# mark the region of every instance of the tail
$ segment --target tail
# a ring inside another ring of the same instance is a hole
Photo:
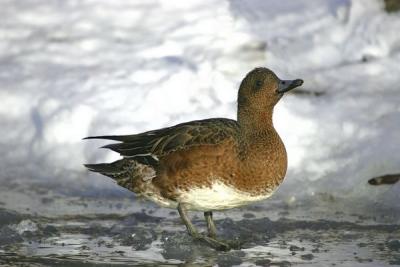
[[[133,159],[128,159],[124,158],[111,163],[89,164],[85,164],[83,165],[91,171],[99,173],[106,176],[110,177],[116,181],[119,185],[128,189],[136,193],[140,193],[145,185],[147,181],[148,181],[155,177],[155,170],[150,166],[142,164]]]
[[[137,173],[133,169],[129,167],[129,160],[125,159],[121,159],[111,163],[89,164],[84,164],[84,166],[93,172],[96,172],[109,177],[115,180],[119,185],[128,189],[135,192],[136,185],[135,180],[139,178]]]
[[[386,175],[373,178],[368,181],[369,184],[372,185],[392,184],[394,184],[400,181],[400,174],[389,174],[391,175]]]
[[[126,171],[123,166],[124,166],[124,159],[123,159],[110,163],[90,164],[84,164],[84,165],[89,171],[100,173],[106,176],[113,178],[117,175],[119,175],[122,173],[126,172]]]

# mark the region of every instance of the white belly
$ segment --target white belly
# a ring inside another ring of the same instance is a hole
[[[214,182],[211,187],[201,187],[192,189],[188,191],[184,191],[180,192],[179,202],[186,204],[186,207],[191,210],[207,211],[228,209],[241,206],[265,199],[269,197],[273,194],[274,190],[269,191],[269,192],[262,195],[250,195],[249,193],[238,190],[221,182]]]

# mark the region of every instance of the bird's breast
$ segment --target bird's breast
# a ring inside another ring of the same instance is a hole
[[[256,140],[248,145],[245,158],[241,161],[240,174],[237,182],[239,187],[245,188],[246,191],[249,190],[257,194],[263,191],[274,190],[282,181],[286,174],[287,168],[287,156],[285,146],[277,134],[273,134],[262,140]]]
[[[228,209],[245,205],[265,199],[271,196],[273,192],[273,190],[266,191],[261,194],[254,195],[250,193],[223,182],[218,177],[214,177],[211,185],[202,187],[195,187],[188,190],[182,191],[179,192],[178,202],[186,204],[190,210],[207,211]]]

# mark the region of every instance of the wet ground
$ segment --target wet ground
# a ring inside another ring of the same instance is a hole
[[[137,209],[126,212],[126,208],[133,199],[104,202],[92,199],[64,197],[68,200],[61,206],[57,203],[59,197],[42,197],[39,204],[32,203],[32,208],[25,213],[16,205],[18,212],[0,207],[0,266],[110,266],[169,266],[173,265],[186,266],[318,266],[393,266],[400,265],[400,225],[385,217],[367,217],[355,214],[347,215],[341,212],[331,212],[329,216],[310,212],[306,213],[302,209],[276,204],[269,216],[265,216],[266,211],[264,206],[252,206],[241,210],[237,209],[222,213],[215,213],[218,230],[222,238],[240,240],[243,249],[226,252],[217,252],[201,243],[195,242],[188,236],[176,211],[158,208],[143,202],[143,210]],[[201,213],[192,213],[195,225],[200,229],[204,229],[205,225]],[[40,211],[40,207],[51,206],[55,209],[46,213]],[[106,202],[108,207],[99,213],[93,212],[98,207],[104,207]],[[65,214],[61,215],[53,211],[58,208],[63,210]]]

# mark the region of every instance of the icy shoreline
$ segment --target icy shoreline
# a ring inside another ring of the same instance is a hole
[[[0,209],[0,264],[4,266],[27,263],[45,266],[81,264],[78,266],[104,266],[101,264],[128,264],[129,266],[147,264],[202,264],[224,266],[243,264],[285,266],[304,264],[308,266],[318,266],[322,263],[327,264],[348,263],[352,266],[388,266],[398,264],[400,260],[397,252],[400,248],[399,225],[383,224],[372,224],[367,218],[359,218],[354,222],[344,220],[338,221],[323,220],[305,221],[300,219],[296,220],[285,218],[290,214],[281,209],[280,219],[272,220],[265,217],[257,218],[257,210],[249,210],[236,220],[226,218],[216,220],[217,226],[223,238],[238,238],[242,243],[242,250],[221,253],[195,242],[187,235],[176,214],[160,217],[150,212],[140,211],[121,216],[108,214],[100,215],[87,215],[65,216],[54,218],[50,221],[45,217],[20,214]],[[195,218],[194,222],[197,227],[205,228],[204,221]]]

